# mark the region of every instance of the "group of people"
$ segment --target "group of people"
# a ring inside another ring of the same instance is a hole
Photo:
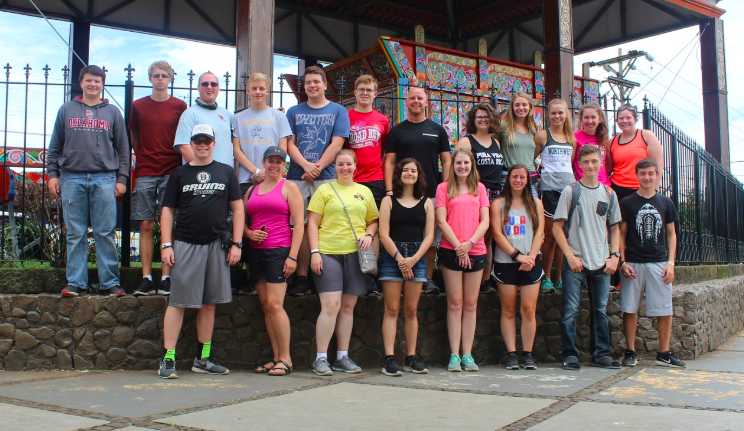
[[[57,117],[47,158],[50,193],[62,200],[68,239],[67,285],[60,294],[71,297],[87,294],[86,235],[89,216],[96,241],[101,293],[121,296],[115,243],[116,197],[126,192],[130,145],[137,157],[131,219],[139,221],[143,278],[134,295],[171,295],[164,319],[164,355],[158,373],[161,378],[177,378],[175,349],[186,308],[196,308],[198,345],[191,371],[214,374],[230,373],[210,357],[215,305],[232,301],[229,266],[242,261],[263,309],[274,358],[254,371],[280,377],[291,373],[290,322],[283,306],[285,294],[300,295],[310,292],[310,271],[320,300],[313,371],[319,375],[362,372],[348,355],[357,298],[378,288],[369,266],[359,263],[374,249],[385,306],[382,328],[385,356],[381,372],[391,376],[429,371],[416,352],[420,293],[441,293],[432,278],[436,261],[441,269],[447,298],[447,324],[451,351],[448,371],[478,371],[472,352],[479,293],[492,291],[495,280],[502,303],[501,328],[508,352],[507,369],[537,369],[531,353],[536,331],[535,309],[539,292],[562,289],[563,368],[580,368],[574,338],[582,285],[587,282],[592,304],[591,365],[613,368],[606,312],[611,273],[621,271],[621,299],[628,349],[622,364],[632,366],[638,361],[633,345],[638,308],[645,289],[648,316],[659,316],[660,350],[656,362],[684,366],[669,350],[676,211],[670,200],[657,193],[663,159],[660,144],[650,131],[636,129],[636,109],[626,105],[618,109],[617,121],[622,133],[609,141],[607,122],[599,105],[585,104],[580,111],[581,129],[575,133],[568,104],[557,98],[548,105],[551,128],[537,132],[531,96],[520,92],[511,99],[504,120],[490,103],[476,103],[467,114],[466,134],[451,153],[447,130],[427,117],[428,99],[423,87],[409,86],[405,99],[408,118],[391,128],[387,117],[372,109],[379,85],[370,74],[355,79],[356,106],[349,111],[326,98],[327,78],[321,66],[306,68],[303,83],[308,100],[283,112],[268,106],[271,82],[265,74],[253,73],[248,80],[249,107],[235,114],[218,105],[219,81],[210,71],[199,76],[197,101],[191,108],[167,93],[173,73],[169,63],[158,60],[147,70],[153,94],[133,102],[127,134],[121,113],[101,98],[106,73],[95,65],[84,68],[79,76],[83,95],[62,106]],[[160,220],[163,273],[157,287],[152,275],[154,226]],[[393,351],[402,301],[407,354],[401,368]],[[521,299],[522,356],[517,355],[516,312],[518,295]],[[329,343],[336,336],[336,358],[328,358]],[[555,262],[556,275],[551,283],[550,270]],[[241,286],[237,294],[252,293]]]

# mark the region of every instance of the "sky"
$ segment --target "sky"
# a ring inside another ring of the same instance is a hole
[[[44,82],[44,65],[49,65],[49,87],[30,85],[28,107],[23,104],[25,87],[13,84],[7,96],[8,106],[7,146],[24,146],[40,147],[45,139],[44,124],[46,118],[46,141],[57,110],[63,99],[62,67],[67,64],[67,46],[43,19],[29,16],[0,12],[0,66],[12,65],[10,81],[22,82],[26,79],[23,67],[27,64],[32,68],[29,72],[29,82]],[[700,58],[698,26],[580,55],[575,57],[575,72],[580,76],[582,63],[616,57],[619,49],[646,51],[654,57],[653,63],[641,58],[636,63],[637,69],[626,78],[641,83],[642,91],[634,91],[632,102],[641,107],[645,95],[672,121],[700,144],[704,145]],[[136,85],[147,85],[147,68],[155,59],[167,59],[176,71],[175,86],[188,86],[188,73],[191,69],[197,75],[210,69],[221,77],[228,72],[232,75],[228,89],[235,89],[235,48],[226,47],[92,26],[90,56],[92,63],[105,66],[108,71],[107,86],[112,103],[123,106],[124,98],[122,85],[126,77],[125,69],[130,62],[134,68],[133,77]],[[739,54],[744,48],[744,0],[723,0],[717,5],[728,11],[724,16],[727,70],[732,172],[744,182],[744,75],[740,72],[744,66],[744,59]],[[297,59],[276,55],[273,75],[276,79],[282,73],[297,73]],[[51,21],[58,32],[66,38],[69,33],[69,24],[61,21]],[[4,120],[6,89],[0,84],[0,121]],[[592,68],[591,77],[601,80],[609,74],[600,68]],[[137,88],[135,98],[150,94],[148,88]],[[0,122],[0,146],[4,139],[6,126]],[[176,91],[176,97],[188,98],[188,91]],[[282,104],[288,108],[294,102],[285,96]],[[227,109],[234,109],[233,98],[228,97]],[[225,93],[217,100],[224,105]],[[27,121],[24,125],[24,111],[28,111]],[[45,93],[47,97],[46,115],[44,108]],[[195,58],[208,59],[199,64]],[[277,96],[273,106],[280,106]],[[610,89],[602,86],[602,94]]]

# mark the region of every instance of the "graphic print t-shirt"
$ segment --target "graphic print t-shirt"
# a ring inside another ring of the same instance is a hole
[[[385,150],[386,141],[390,129],[388,118],[375,110],[364,114],[352,109],[348,113],[351,125],[349,138],[343,147],[354,150],[357,158],[357,171],[353,179],[358,182],[367,182],[380,181],[384,180],[382,154]]]
[[[325,106],[318,109],[310,107],[306,102],[289,108],[287,116],[292,133],[295,137],[295,143],[303,157],[309,162],[317,163],[320,159],[331,141],[332,137],[339,137],[348,138],[350,126],[348,113],[342,106],[331,101]],[[290,162],[287,178],[291,180],[301,180],[304,173],[303,168],[294,162]],[[331,179],[336,177],[335,167],[332,163],[323,169],[317,179]]]
[[[432,198],[436,197],[437,185],[441,182],[438,164],[439,153],[450,152],[450,143],[446,130],[440,125],[427,118],[424,122],[416,123],[405,120],[391,129],[387,141],[387,152],[396,154],[396,161],[411,157],[419,161],[422,166],[422,171],[425,173],[428,187],[426,196]]]
[[[216,240],[228,227],[228,217],[230,206],[230,202],[241,199],[238,181],[233,168],[222,163],[214,161],[207,165],[199,166],[183,165],[177,168],[170,177],[164,197],[163,206],[178,209],[176,220],[175,240],[200,245],[209,244]]]
[[[269,107],[263,110],[257,111],[249,108],[235,114],[232,126],[239,140],[243,152],[251,163],[262,170],[263,154],[269,146],[279,146],[279,139],[291,136],[292,132],[285,114],[273,108]],[[238,175],[241,184],[249,183],[253,176],[246,168],[240,165]]]
[[[666,224],[678,222],[678,215],[671,199],[657,193],[649,199],[641,196],[637,193],[633,193],[620,201],[620,209],[623,221],[627,223],[625,259],[629,262],[642,263],[664,262],[668,260],[666,248]]]

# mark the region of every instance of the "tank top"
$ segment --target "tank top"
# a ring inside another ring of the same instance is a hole
[[[638,129],[632,140],[623,144],[620,143],[621,134],[614,137],[611,144],[610,151],[614,166],[611,178],[612,183],[618,186],[633,189],[639,189],[639,183],[635,174],[635,167],[638,161],[648,156],[647,144],[643,138],[642,130]]]
[[[550,129],[547,129],[547,141],[540,154],[543,168],[541,174],[540,191],[561,191],[567,186],[575,181],[572,168],[573,158],[572,160],[573,152],[571,144],[558,142],[553,137]]]
[[[391,222],[390,227],[390,238],[396,242],[420,242],[423,240],[426,223],[426,215],[425,206],[426,198],[422,198],[414,207],[408,208],[399,203],[397,198],[392,197],[392,207],[390,217]]]
[[[580,130],[574,133],[577,141],[574,162],[575,179],[580,180],[583,176],[583,172],[580,166],[580,162],[578,158],[579,151],[581,147],[588,144],[592,145],[599,146],[601,153],[601,157],[602,165],[599,170],[598,177],[599,182],[609,187],[611,186],[611,184],[606,169],[605,170],[607,156],[604,147],[599,145],[596,135],[591,135],[582,130]]]
[[[511,244],[523,254],[529,254],[531,250],[534,237],[533,227],[524,205],[518,211],[510,207],[509,216],[505,224],[503,222],[504,198],[501,198],[502,212],[501,216],[502,224],[502,231]],[[514,263],[509,254],[496,245],[494,249],[494,261],[500,263]]]
[[[497,141],[491,137],[491,146],[487,148],[478,142],[474,136],[468,135],[469,140],[471,145],[472,151],[476,160],[476,167],[480,176],[480,180],[488,190],[501,190],[501,179],[504,163],[504,158]]]
[[[246,213],[250,218],[250,224],[249,228],[252,230],[259,230],[262,226],[266,226],[266,230],[268,234],[267,239],[261,243],[249,241],[250,247],[258,249],[270,249],[284,247],[291,247],[292,231],[290,227],[290,215],[289,204],[283,197],[282,192],[286,179],[282,179],[274,189],[264,194],[259,194],[259,185],[255,187],[246,204]]]
[[[516,164],[524,164],[527,168],[529,173],[535,173],[534,158],[534,152],[535,148],[534,135],[530,133],[522,133],[514,129],[514,143],[509,143],[506,139],[506,133],[504,130],[501,134],[502,151],[505,159],[505,167],[508,168]],[[503,131],[506,127],[506,123],[502,122],[501,127]]]

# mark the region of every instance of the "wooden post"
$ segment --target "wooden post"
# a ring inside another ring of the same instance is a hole
[[[82,60],[85,64],[82,63],[72,51],[69,52],[68,63],[70,65],[71,71],[69,78],[71,86],[71,91],[69,100],[73,100],[76,96],[82,96],[82,90],[80,86],[79,74],[86,64],[89,64],[90,38],[90,23],[82,20],[75,20],[70,27],[70,37],[72,49]]]
[[[246,109],[247,99],[241,94],[245,91],[244,76],[249,77],[251,73],[260,72],[267,75],[273,80],[274,17],[275,0],[237,0],[236,23],[236,42],[237,76],[235,80],[236,90],[236,110]],[[268,103],[272,104],[270,97]]]
[[[705,137],[705,147],[726,169],[730,169],[729,133],[726,70],[723,21],[719,19],[706,19],[700,21],[701,41],[701,58]]]
[[[557,91],[563,99],[571,106],[571,97],[573,89],[573,61],[574,47],[573,43],[572,0],[543,0],[544,42],[545,82],[548,101],[555,97]]]

